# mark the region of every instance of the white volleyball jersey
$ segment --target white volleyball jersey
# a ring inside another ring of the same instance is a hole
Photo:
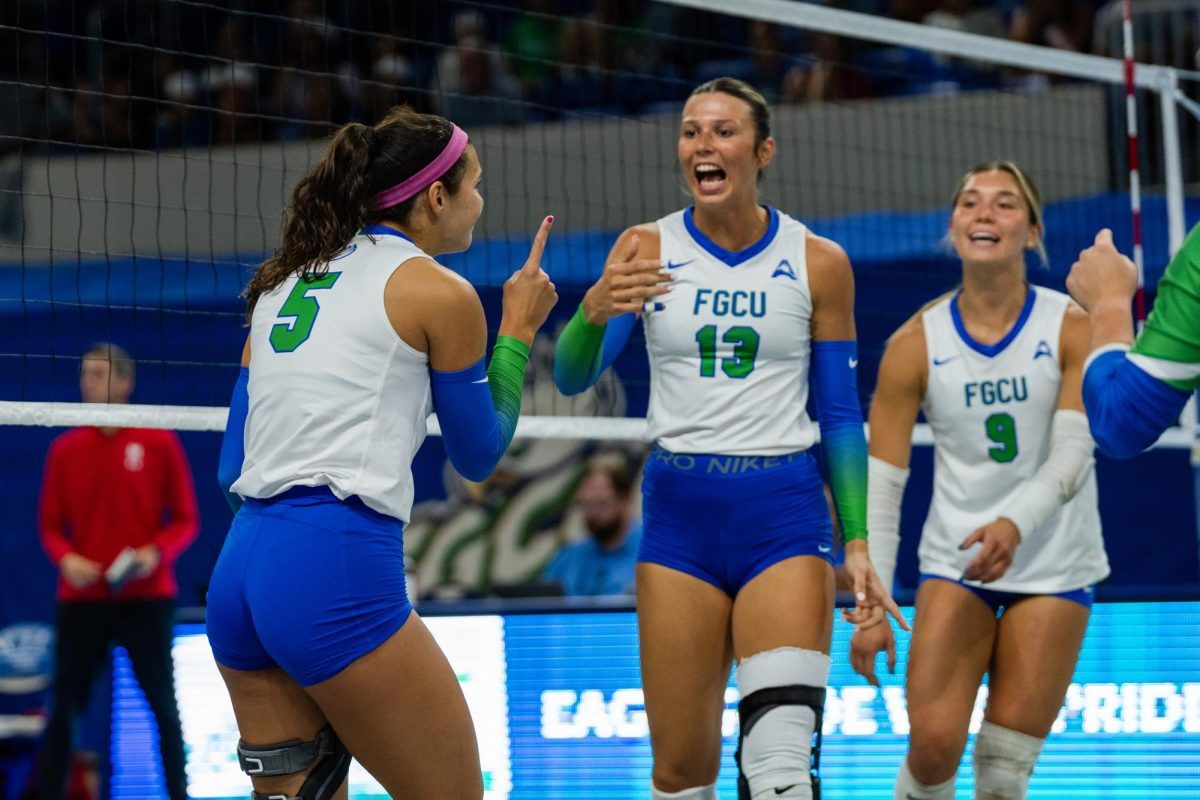
[[[672,291],[660,297],[657,309],[643,314],[651,377],[648,428],[654,440],[670,452],[745,455],[779,455],[807,449],[815,440],[814,427],[806,412],[812,307],[806,260],[806,226],[769,207],[769,226],[761,240],[736,254],[722,249],[696,228],[689,208],[660,219],[661,260],[675,277]]]
[[[425,437],[432,404],[427,355],[402,342],[388,319],[384,303],[384,285],[400,264],[426,255],[409,240],[377,225],[370,236],[360,234],[331,262],[326,276],[308,284],[293,276],[275,290],[260,297],[252,315],[249,407],[245,431],[245,456],[241,475],[231,489],[244,497],[269,498],[295,486],[328,486],[339,499],[357,495],[369,508],[407,522],[413,499],[412,459]]]
[[[933,497],[918,550],[921,572],[958,580],[979,551],[978,545],[962,552],[958,545],[976,529],[999,518],[1049,455],[1052,419],[1057,407],[1061,380],[1060,333],[1069,298],[1061,293],[1031,285],[1021,314],[1009,334],[992,346],[981,345],[969,336],[958,310],[956,294],[935,304],[922,314],[928,362],[928,383],[922,407],[934,435],[935,465]],[[989,589],[1027,593],[1057,593],[1091,586],[1108,575],[1109,567],[1102,540],[1094,468],[1076,495],[1034,532],[1023,532],[1011,566],[999,580],[983,585]]]

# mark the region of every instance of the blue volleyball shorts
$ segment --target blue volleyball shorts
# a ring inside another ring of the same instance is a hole
[[[357,498],[338,500],[327,487],[297,487],[269,500],[247,499],[234,520],[210,580],[207,603],[207,630],[217,663],[238,670],[281,668],[304,687],[332,678],[357,659],[375,649],[402,627],[413,610],[406,594],[402,533],[403,523],[368,508]]]
[[[1090,609],[1093,605],[1095,590],[1090,586],[1075,590],[1051,594],[1034,594],[995,590],[946,577],[926,573],[922,573],[919,577],[918,587],[928,580],[942,580],[960,585],[974,594],[990,607],[994,614],[1023,600],[1034,597],[1051,596],[1069,600]]]
[[[832,563],[833,529],[823,486],[815,461],[806,451],[776,457],[678,454],[656,447],[649,457],[643,475],[643,531],[638,560],[665,566],[708,582],[732,597],[763,570],[785,559],[797,556],[816,556]]]

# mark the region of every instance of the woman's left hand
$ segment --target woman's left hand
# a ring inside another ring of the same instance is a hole
[[[872,615],[872,609],[880,607],[894,618],[904,631],[912,631],[910,626],[872,566],[865,539],[857,539],[844,543],[845,554],[844,569],[846,578],[854,593],[856,604],[852,610],[843,610],[842,615],[844,620],[858,626],[863,630],[873,626],[886,619],[884,615]]]

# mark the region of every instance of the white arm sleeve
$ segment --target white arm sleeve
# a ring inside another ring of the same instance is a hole
[[[899,527],[901,503],[904,490],[910,470],[898,467],[870,455],[868,462],[867,528],[870,533],[868,540],[868,551],[871,561],[885,588],[892,591],[899,541]]]
[[[1014,521],[1023,540],[1054,515],[1057,509],[1075,495],[1094,466],[1094,446],[1086,415],[1082,412],[1061,408],[1054,414],[1051,433],[1051,449],[1047,459],[1024,485],[1009,507],[1000,515]]]

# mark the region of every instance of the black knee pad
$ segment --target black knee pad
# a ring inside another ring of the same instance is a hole
[[[345,780],[350,766],[351,756],[330,725],[326,725],[310,743],[295,739],[273,745],[249,746],[240,741],[238,747],[239,763],[243,771],[250,776],[270,777],[294,774],[314,767],[294,797],[283,795],[270,795],[252,792],[252,800],[329,800]]]
[[[739,740],[735,758],[738,768],[738,800],[751,800],[749,784],[741,769],[742,742],[761,717],[774,708],[789,705],[801,705],[809,707],[814,713],[814,737],[810,765],[812,792],[813,800],[820,800],[819,759],[822,736],[823,711],[826,694],[826,688],[799,685],[761,689],[739,700]]]

